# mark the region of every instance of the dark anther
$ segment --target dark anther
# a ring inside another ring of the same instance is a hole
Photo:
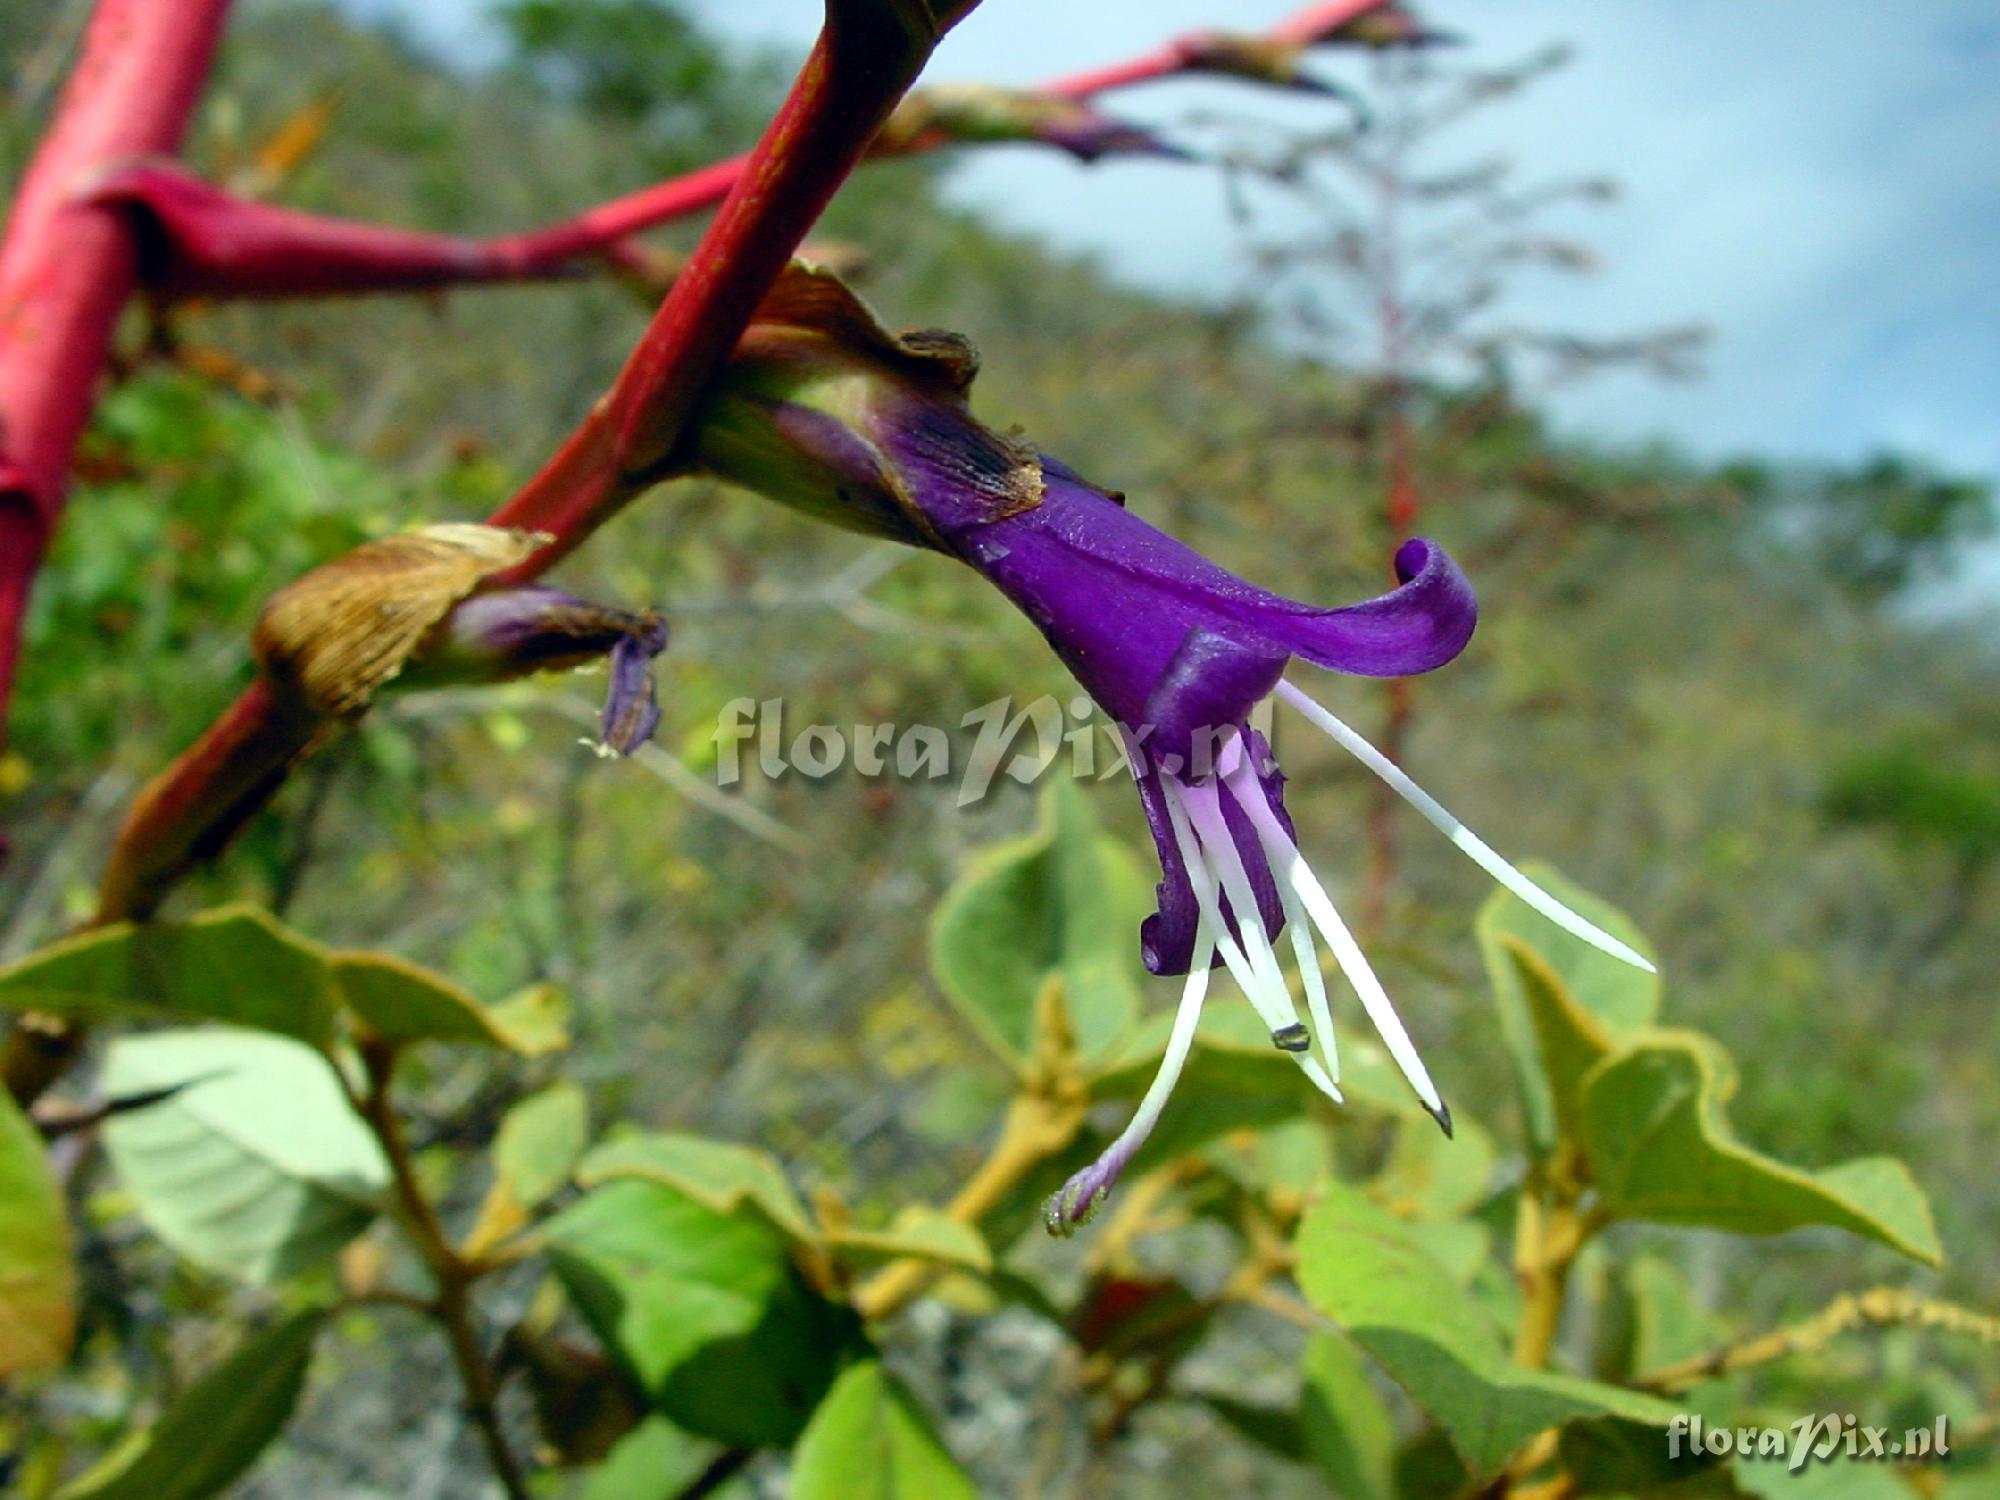
[[[1278,1049],[1294,1053],[1304,1053],[1310,1049],[1311,1041],[1309,1032],[1303,1024],[1294,1023],[1272,1032],[1272,1042]]]

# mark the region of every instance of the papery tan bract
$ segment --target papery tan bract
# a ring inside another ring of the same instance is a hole
[[[488,580],[523,562],[550,539],[543,533],[455,523],[434,525],[372,541],[308,573],[273,596],[259,615],[252,646],[265,675],[323,715],[345,718],[361,713],[381,688],[392,681],[450,611]]]

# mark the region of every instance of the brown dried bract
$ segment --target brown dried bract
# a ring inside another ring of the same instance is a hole
[[[370,542],[310,572],[272,596],[259,617],[252,645],[263,672],[319,713],[342,718],[360,714],[452,609],[485,581],[517,565],[553,539],[542,533],[457,523],[433,525]]]

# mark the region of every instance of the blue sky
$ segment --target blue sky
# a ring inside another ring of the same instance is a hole
[[[1607,333],[1694,319],[1715,330],[1703,380],[1671,386],[1626,374],[1592,382],[1557,399],[1558,418],[1579,430],[1621,438],[1665,437],[1701,455],[1744,451],[1846,458],[1894,444],[1960,469],[2000,477],[2000,7],[1991,0],[1631,0],[1582,6],[1560,0],[1415,0],[1422,15],[1469,38],[1479,61],[1501,62],[1558,39],[1576,46],[1573,64],[1520,98],[1483,113],[1459,145],[1467,159],[1505,151],[1533,175],[1613,174],[1625,185],[1623,200],[1575,223],[1606,260],[1597,276],[1524,283],[1517,310],[1537,323]],[[1072,165],[1046,152],[1007,148],[968,155],[950,179],[956,198],[1063,248],[1095,251],[1116,275],[1197,298],[1224,296],[1244,275],[1240,244],[1212,175],[1166,164]],[[1293,8],[1286,0],[989,0],[941,47],[929,77],[1022,83],[1131,53],[1170,33],[1202,25],[1262,26]],[[816,0],[690,0],[715,29],[743,42],[802,52],[818,22]],[[1168,125],[1197,108],[1255,109],[1294,119],[1315,107],[1214,83],[1179,83],[1113,95],[1118,111]],[[479,0],[355,0],[463,47]],[[1356,75],[1361,63],[1330,54],[1326,71]]]

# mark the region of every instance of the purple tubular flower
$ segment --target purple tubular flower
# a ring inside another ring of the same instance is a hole
[[[1249,715],[1265,698],[1280,697],[1365,764],[1495,879],[1567,931],[1643,969],[1651,963],[1532,884],[1348,726],[1282,677],[1293,658],[1343,673],[1386,678],[1426,672],[1455,658],[1473,634],[1477,611],[1470,584],[1441,547],[1422,539],[1405,542],[1395,555],[1396,588],[1345,608],[1317,608],[1257,588],[1156,529],[1064,465],[977,423],[964,400],[977,363],[968,346],[946,334],[890,335],[829,277],[798,271],[761,312],[703,418],[697,465],[824,519],[957,557],[995,585],[1029,617],[1082,685],[1121,728],[1162,868],[1157,911],[1141,924],[1141,956],[1154,974],[1184,974],[1182,998],[1159,1070],[1124,1133],[1049,1201],[1049,1229],[1064,1235],[1089,1217],[1157,1122],[1189,1053],[1215,964],[1225,965],[1281,1049],[1330,1099],[1341,1100],[1331,1006],[1314,941],[1324,943],[1411,1088],[1448,1135],[1451,1116],[1368,960],[1304,858],[1283,800],[1284,779]],[[1308,1026],[1275,949],[1288,936]]]
[[[1468,580],[1442,548],[1423,538],[1404,542],[1394,557],[1398,587],[1359,604],[1320,609],[1253,586],[1154,528],[1060,462],[1038,455],[1039,501],[996,504],[993,473],[1008,453],[958,406],[931,401],[883,415],[879,438],[915,512],[939,544],[990,580],[1032,620],[1077,679],[1120,725],[1162,868],[1157,911],[1141,924],[1141,957],[1155,975],[1186,974],[1181,1009],[1158,1075],[1125,1133],[1048,1202],[1049,1229],[1064,1235],[1089,1217],[1151,1130],[1187,1057],[1214,964],[1226,965],[1282,1049],[1330,1099],[1341,1100],[1330,1005],[1314,942],[1324,941],[1411,1088],[1448,1135],[1451,1115],[1365,955],[1302,856],[1283,798],[1284,777],[1249,715],[1266,697],[1282,696],[1385,779],[1496,878],[1569,930],[1639,966],[1647,961],[1528,882],[1359,736],[1282,679],[1292,658],[1348,674],[1386,678],[1427,672],[1455,658],[1473,635],[1478,609]],[[1287,928],[1310,1027],[1303,1020],[1274,945]]]
[[[933,406],[913,411],[896,444],[919,508],[948,547],[999,587],[1035,623],[1078,680],[1122,728],[1163,868],[1159,911],[1141,929],[1142,956],[1154,974],[1185,973],[1194,950],[1196,905],[1166,812],[1165,779],[1209,776],[1226,737],[1249,734],[1248,715],[1274,688],[1293,655],[1330,669],[1371,676],[1403,676],[1431,670],[1458,655],[1474,631],[1477,606],[1468,580],[1444,551],[1429,541],[1411,540],[1396,553],[1399,588],[1357,605],[1328,609],[1301,604],[1255,587],[1154,528],[1056,460],[1042,458],[1043,496],[1039,505],[996,519],[965,494],[961,468],[942,457],[969,451],[956,412]],[[1231,805],[1223,813],[1246,860],[1266,929],[1274,935],[1283,925],[1283,912],[1244,813]],[[1282,778],[1259,736],[1250,745],[1269,801],[1282,819]],[[1234,907],[1224,904],[1227,929],[1236,931]]]

